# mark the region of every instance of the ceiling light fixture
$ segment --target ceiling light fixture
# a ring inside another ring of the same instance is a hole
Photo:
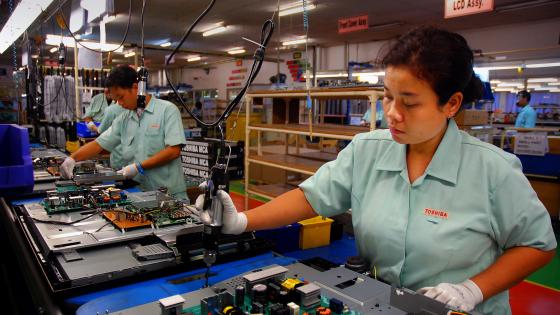
[[[306,39],[304,38],[298,38],[300,39],[296,39],[282,42],[283,47],[284,46],[297,45],[302,44],[306,42]]]
[[[560,82],[549,82],[548,85],[553,86],[560,86]]]
[[[280,17],[289,15],[303,12],[303,6],[302,1],[298,1],[298,2],[293,3],[284,7],[280,9],[279,14]],[[306,8],[307,12],[316,8],[316,5],[311,3],[307,3]]]
[[[219,26],[207,30],[202,33],[203,37],[205,37],[213,35],[220,33],[221,33],[227,30],[228,26]]]
[[[500,83],[496,86],[501,87],[517,87],[522,88],[523,86],[523,84],[521,83]]]
[[[201,57],[199,56],[192,56],[194,57],[190,57],[186,60],[189,62],[193,62],[202,60],[201,59]]]
[[[54,52],[58,51],[58,47],[52,47],[49,51],[50,53],[54,53]]]
[[[166,42],[159,45],[162,47],[168,47],[172,45],[171,42]]]
[[[132,57],[136,55],[136,52],[132,51],[131,52],[125,53],[124,56],[126,58]]]
[[[58,35],[48,34],[46,35],[45,44],[59,47],[61,40],[65,46],[73,48],[75,45],[75,40],[71,37],[62,37]],[[115,52],[123,53],[123,47],[116,44],[104,43],[106,44],[101,44],[97,42],[82,41],[80,42],[84,44],[88,47],[92,49],[104,50],[105,51],[112,50],[116,49]]]
[[[37,18],[41,13],[47,9],[53,0],[22,0],[15,8],[0,32],[0,55],[21,36]]]
[[[526,68],[541,68],[556,67],[560,67],[560,62],[556,62],[552,63],[548,63],[532,64],[528,64],[527,63]]]
[[[530,78],[526,81],[532,83],[545,83],[554,82],[558,82],[558,79],[554,78]]]
[[[244,49],[232,49],[234,50],[230,50],[226,52],[231,55],[242,54],[246,52],[246,50]]]
[[[481,71],[488,70],[486,71],[504,70],[516,69],[519,67],[517,66],[490,66],[486,67],[483,66],[479,67],[474,67],[474,72]]]

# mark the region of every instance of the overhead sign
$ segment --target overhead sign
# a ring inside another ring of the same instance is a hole
[[[368,29],[369,27],[368,15],[359,16],[347,18],[342,18],[338,20],[338,33],[341,34],[351,32]]]
[[[446,19],[451,18],[467,15],[476,14],[484,12],[493,11],[494,7],[494,0],[445,0],[444,16]]]

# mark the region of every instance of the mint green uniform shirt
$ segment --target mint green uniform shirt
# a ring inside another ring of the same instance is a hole
[[[98,94],[92,97],[89,107],[86,110],[84,117],[91,117],[94,121],[99,122],[103,119],[105,110],[108,106],[107,100],[103,92]]]
[[[100,135],[96,140],[100,146],[111,152],[120,144],[122,148],[123,160],[132,163],[144,161],[162,150],[167,146],[184,145],[186,141],[180,113],[177,107],[172,103],[152,97],[139,120],[136,111],[129,110],[119,115],[113,122],[112,126]],[[166,164],[152,169],[146,170],[144,175],[139,174],[133,179],[140,183],[140,188],[145,191],[155,190],[163,186],[168,188],[168,192],[176,198],[187,199],[185,182],[179,157]]]
[[[518,158],[490,144],[482,142],[459,130],[454,120],[450,120],[445,135],[425,173],[413,183],[409,183],[406,161],[406,145],[396,143],[386,129],[357,135],[335,160],[324,164],[315,174],[300,185],[312,207],[319,215],[332,216],[352,209],[352,218],[358,251],[371,265],[375,265],[380,277],[394,284],[416,290],[444,282],[459,283],[476,275],[489,267],[505,250],[517,246],[527,246],[547,251],[556,248],[556,243],[549,215],[524,175]],[[511,314],[507,290],[478,305],[477,310],[485,314]]]
[[[104,111],[104,116],[98,128],[100,134],[107,130],[112,124],[116,117],[127,110],[122,107],[113,101]],[[120,144],[110,153],[110,164],[113,169],[120,169],[128,164],[132,161],[126,161],[123,159],[122,148]]]

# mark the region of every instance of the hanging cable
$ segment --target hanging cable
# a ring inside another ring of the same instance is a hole
[[[305,52],[306,56],[305,63],[305,76],[307,96],[306,99],[306,106],[308,111],[309,123],[310,140],[313,141],[313,130],[312,104],[311,95],[310,97],[311,79],[310,72],[308,68],[309,60],[308,46],[309,16],[308,18],[307,2],[306,0],[302,0],[303,12],[303,22],[305,34]]]
[[[148,73],[147,69],[145,68],[144,59],[145,59],[144,54],[144,17],[146,2],[146,0],[143,0],[142,4],[141,17],[141,48],[140,52],[141,56],[141,64],[137,72],[138,85],[137,94],[137,108],[143,110],[146,106],[147,87]]]
[[[253,82],[259,72],[263,62],[266,48],[274,29],[274,22],[271,20],[267,20],[262,27],[260,40],[254,54],[254,61],[250,73],[244,86],[238,94],[226,107],[226,108],[219,118],[213,122],[209,123],[204,122],[195,115],[192,112],[185,103],[174,85],[171,81],[168,71],[169,64],[173,57],[188,37],[194,28],[199,22],[212,8],[217,0],[212,0],[205,10],[204,10],[190,26],[185,33],[179,43],[167,58],[165,64],[164,69],[167,81],[173,91],[181,104],[187,112],[196,122],[205,127],[215,127],[227,119],[235,107],[239,104],[251,83]]]
[[[132,0],[129,0],[129,5],[128,20],[125,32],[123,37],[120,43],[116,48],[109,50],[97,50],[93,48],[89,47],[86,46],[79,41],[68,27],[68,24],[62,10],[62,4],[58,9],[59,13],[63,21],[64,27],[69,33],[76,43],[84,48],[94,52],[100,53],[109,52],[113,52],[117,50],[123,46],[128,34],[131,22],[131,20]]]

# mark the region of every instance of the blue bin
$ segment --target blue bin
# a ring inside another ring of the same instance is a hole
[[[266,230],[256,231],[255,234],[257,236],[274,242],[275,244],[274,250],[279,253],[284,253],[299,250],[299,241],[301,225],[302,224],[296,223],[278,228]]]
[[[32,193],[34,184],[33,168],[30,149],[28,133],[27,129],[16,125],[4,124],[0,124],[0,147],[4,148],[2,154],[0,154],[0,196],[4,197],[11,196],[16,196],[21,194]]]
[[[78,122],[76,125],[77,136],[83,138],[89,138],[98,136],[98,133],[93,133],[87,128],[87,124],[84,122]],[[98,122],[94,122],[94,123],[98,128],[101,123],[99,122]]]

